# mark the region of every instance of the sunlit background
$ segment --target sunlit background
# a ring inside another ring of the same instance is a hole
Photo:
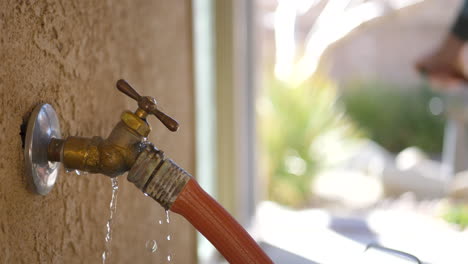
[[[468,224],[468,206],[465,202],[468,197],[468,146],[466,126],[468,99],[468,90],[445,91],[433,87],[413,69],[416,61],[433,50],[447,34],[461,4],[459,0],[270,0],[242,1],[240,5],[199,0],[195,2],[195,56],[198,109],[199,124],[198,139],[200,156],[211,158],[199,162],[199,179],[255,237],[276,263],[419,263],[468,263],[468,232],[463,230]],[[199,252],[203,263],[218,263],[216,252],[201,238]]]

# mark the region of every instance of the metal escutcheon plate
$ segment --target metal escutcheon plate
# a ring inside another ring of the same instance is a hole
[[[61,138],[61,132],[58,118],[56,113],[52,106],[48,104],[39,104],[32,112],[28,122],[25,140],[25,147],[24,151],[26,172],[30,178],[32,178],[36,192],[42,195],[46,195],[53,187],[57,178],[60,165],[60,162],[49,162],[47,156],[48,146],[52,138]]]

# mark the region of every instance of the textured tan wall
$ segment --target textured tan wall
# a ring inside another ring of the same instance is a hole
[[[107,136],[123,109],[135,109],[135,103],[115,90],[117,78],[127,78],[141,93],[155,96],[165,110],[181,122],[181,131],[173,135],[150,117],[154,129],[151,140],[190,172],[194,172],[194,145],[193,92],[191,74],[191,21],[189,1],[136,0],[110,1],[76,0],[72,1],[59,0],[21,1],[0,1],[0,239],[0,263],[100,263],[104,247],[105,227],[109,212],[111,184],[109,179],[101,175],[77,175],[61,173],[55,187],[49,195],[42,197],[28,192],[19,132],[24,117],[40,102],[50,102],[58,111],[64,135]],[[113,231],[111,263],[164,263],[168,253],[174,254],[172,263],[193,263],[195,258],[194,231],[186,221],[172,214],[170,224],[158,225],[158,219],[165,219],[165,211],[121,176],[116,218]],[[157,239],[160,248],[153,255],[146,250],[145,243],[149,239]],[[164,241],[167,234],[172,234],[172,241]]]

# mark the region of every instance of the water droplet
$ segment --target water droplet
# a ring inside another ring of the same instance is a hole
[[[169,223],[170,223],[170,221],[169,210],[166,210],[166,222]]]
[[[162,224],[162,220],[159,220],[159,224],[161,225]]]
[[[168,255],[167,258],[167,259],[170,263],[171,259],[171,255]]]
[[[168,235],[167,238],[168,241],[171,240],[171,235]]]
[[[79,176],[80,175],[85,175],[89,173],[85,171],[84,171],[69,169],[65,169],[65,172],[69,174],[71,173],[75,173],[74,174]]]
[[[157,243],[155,240],[148,240],[145,245],[148,250],[152,253],[156,252],[158,248]]]

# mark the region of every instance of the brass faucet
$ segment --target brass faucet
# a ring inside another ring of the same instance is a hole
[[[148,196],[154,199],[167,210],[171,210],[183,216],[211,241],[216,248],[223,254],[230,263],[273,263],[269,258],[235,219],[210,196],[200,188],[192,176],[170,159],[146,139],[151,129],[145,118],[150,114],[154,114],[170,131],[177,131],[179,124],[173,119],[157,109],[157,104],[155,98],[140,96],[125,80],[119,80],[116,87],[122,92],[138,102],[138,108],[135,112],[125,111],[107,139],[96,137],[91,138],[73,137],[62,140],[54,137],[60,137],[58,122],[54,109],[47,105],[41,105],[31,124],[31,135],[26,137],[28,143],[25,152],[26,160],[33,164],[35,156],[29,155],[34,152],[40,154],[38,161],[42,162],[47,148],[47,157],[48,161],[62,162],[67,169],[74,169],[116,177],[129,170],[127,179]],[[54,184],[57,171],[57,167],[54,162],[46,162],[44,166],[40,166],[41,171],[45,171],[44,175],[33,176],[40,194],[46,194]],[[54,173],[49,182],[49,170]],[[55,128],[54,134],[50,132]],[[36,132],[36,124],[39,128]]]
[[[49,161],[62,162],[66,169],[84,171],[94,173],[100,173],[113,178],[129,171],[127,179],[143,192],[155,200],[168,210],[192,176],[180,167],[152,144],[145,139],[152,130],[145,118],[150,114],[155,115],[169,130],[174,132],[178,130],[179,126],[178,122],[159,110],[155,99],[148,96],[140,96],[125,80],[119,80],[116,85],[120,91],[138,102],[138,107],[135,112],[125,111],[121,114],[121,119],[115,126],[107,139],[99,137],[86,138],[73,136],[63,139],[52,138],[47,148],[47,157]]]
[[[147,123],[146,118],[149,114],[153,114],[171,131],[177,131],[179,126],[178,122],[162,112],[157,107],[157,102],[153,97],[145,96],[141,96],[124,80],[119,80],[116,85],[120,91],[138,102],[138,109],[133,113],[129,111],[124,111],[121,116],[121,120],[115,126],[106,140],[100,137],[85,138],[83,137],[72,136],[65,139],[52,139],[48,148],[48,159],[51,161],[58,161],[63,163],[66,169],[79,170],[94,173],[100,173],[111,177],[115,177],[122,174],[127,171],[132,167],[140,153],[147,147],[145,141],[151,130],[151,126]]]

